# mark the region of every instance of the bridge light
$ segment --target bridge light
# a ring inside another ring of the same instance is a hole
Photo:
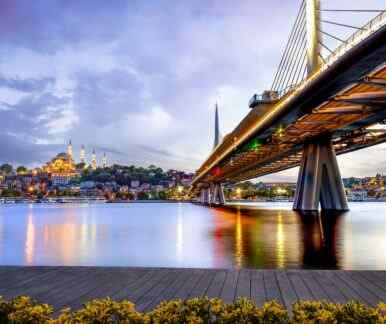
[[[259,139],[255,139],[251,141],[249,145],[249,150],[253,150],[256,151],[260,149],[261,145],[261,143]]]
[[[284,132],[284,127],[282,125],[278,125],[280,126],[276,129],[275,135],[279,137],[282,137]]]
[[[281,187],[277,188],[276,192],[278,193],[276,194],[283,195],[281,194],[286,194],[287,192],[287,190],[283,188],[279,188]]]
[[[217,166],[218,167],[216,167],[212,170],[212,174],[215,176],[219,176],[221,173],[221,168]]]

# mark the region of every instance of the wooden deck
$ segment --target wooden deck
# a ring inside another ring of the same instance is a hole
[[[321,299],[341,303],[351,300],[357,300],[372,306],[376,305],[380,301],[386,301],[386,271],[295,270],[268,270],[196,269],[150,268],[92,267],[24,267],[2,266],[0,270],[0,295],[8,299],[18,295],[28,295],[40,301],[51,304],[57,310],[67,306],[76,309],[89,300],[109,296],[115,300],[128,299],[136,303],[138,310],[150,310],[161,301],[178,298],[184,299],[199,296],[219,297],[227,302],[231,302],[239,296],[245,296],[253,299],[259,306],[268,300],[275,299],[290,309],[292,303],[298,300],[310,300]]]

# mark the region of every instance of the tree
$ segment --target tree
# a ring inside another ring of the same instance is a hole
[[[22,174],[27,173],[28,169],[24,166],[21,166],[17,167],[16,171],[18,174]]]
[[[165,191],[159,191],[158,194],[158,198],[161,200],[165,200],[167,199],[167,195]]]
[[[137,199],[140,200],[148,200],[149,198],[149,196],[147,192],[144,192],[142,191],[137,194]]]
[[[12,173],[13,169],[12,165],[11,165],[7,163],[4,164],[3,163],[0,167],[0,170],[4,172],[5,174],[9,174]]]
[[[21,193],[18,191],[11,189],[5,189],[1,192],[1,196],[4,197],[17,197],[21,196]]]

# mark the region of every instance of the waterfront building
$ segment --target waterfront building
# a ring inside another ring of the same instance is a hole
[[[91,164],[91,168],[94,170],[98,169],[97,168],[97,163],[95,149],[93,149],[92,153]]]
[[[140,186],[140,182],[137,180],[131,180],[130,185],[131,188],[138,188]]]
[[[363,201],[367,200],[368,197],[367,192],[366,190],[362,190],[354,189],[352,190],[346,190],[347,194],[347,199],[350,201]]]
[[[49,162],[43,167],[43,171],[49,174],[51,181],[54,186],[67,185],[71,179],[79,175],[78,171],[76,170],[74,162],[72,158],[72,147],[71,141],[67,149],[67,153],[60,153]]]

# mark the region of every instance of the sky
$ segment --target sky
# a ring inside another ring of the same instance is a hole
[[[261,1],[255,0],[161,1],[50,0],[0,0],[0,163],[8,162],[18,165],[36,166],[44,163],[63,150],[70,138],[77,157],[81,144],[85,145],[88,155],[95,147],[99,160],[105,151],[110,163],[145,165],[155,164],[166,169],[175,168],[190,171],[196,170],[212,150],[214,131],[214,105],[218,100],[222,135],[229,133],[248,112],[248,100],[254,94],[269,88],[298,9],[300,2],[296,0],[279,0]],[[343,176],[362,176],[386,172],[386,145],[381,145],[338,158]],[[322,7],[379,9],[385,6],[383,0],[336,1],[322,0]],[[262,178],[266,180],[284,181],[296,179],[296,169]],[[339,14],[333,20],[361,25],[368,17]],[[342,37],[353,31],[332,30]]]

